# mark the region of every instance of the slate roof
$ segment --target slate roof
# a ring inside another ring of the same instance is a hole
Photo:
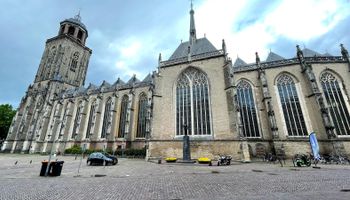
[[[144,79],[142,82],[152,82],[152,75],[150,74],[148,74]]]
[[[211,42],[206,38],[199,38],[201,39],[197,39],[195,43],[193,44],[192,49],[192,55],[196,55],[209,52],[216,51],[218,50],[211,44]],[[169,59],[170,60],[186,57],[188,56],[188,50],[189,42],[183,42],[185,43],[181,43]]]
[[[307,48],[305,48],[302,50],[304,57],[310,57],[319,56],[323,56],[323,55],[317,52]]]
[[[273,52],[270,52],[268,55],[267,60],[266,58],[266,62],[270,62],[280,60],[286,59],[281,56]]]
[[[237,57],[236,61],[234,62],[233,67],[244,66],[242,65],[246,65],[248,64],[241,59],[242,58]]]

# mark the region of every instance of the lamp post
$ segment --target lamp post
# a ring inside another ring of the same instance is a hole
[[[53,140],[49,156],[48,162],[45,173],[45,177],[46,177],[48,176],[49,168],[51,160],[52,155],[54,150],[54,148],[56,141],[55,136],[52,137],[54,137]],[[59,139],[62,135],[59,134],[59,136],[57,140],[59,140]],[[48,135],[49,137],[53,135]],[[59,122],[57,123],[60,123],[60,119]]]
[[[114,136],[113,147],[113,157],[115,154],[115,152],[117,148],[116,142],[117,140],[117,136]]]

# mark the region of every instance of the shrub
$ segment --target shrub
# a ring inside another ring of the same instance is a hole
[[[81,147],[77,145],[74,145],[70,148],[64,150],[65,154],[81,154],[82,152],[82,151]]]

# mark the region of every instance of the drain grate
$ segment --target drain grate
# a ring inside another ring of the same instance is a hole
[[[103,177],[107,175],[99,174],[95,174],[95,177]]]
[[[339,191],[344,192],[350,192],[350,189],[342,189]]]

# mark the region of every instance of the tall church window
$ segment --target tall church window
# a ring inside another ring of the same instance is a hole
[[[71,61],[70,68],[71,71],[75,72],[77,67],[79,56],[79,52],[75,52],[72,57]]]
[[[83,107],[82,102],[79,102],[78,105],[77,110],[75,116],[73,130],[73,132],[71,137],[73,140],[78,133],[81,120],[81,114]]]
[[[126,130],[126,126],[128,105],[129,99],[127,95],[124,95],[122,99],[121,105],[121,109],[119,125],[118,137],[121,138],[123,138],[125,136]]]
[[[147,106],[148,104],[147,97],[143,92],[140,96],[139,101],[138,119],[137,132],[136,137],[139,138],[144,138],[146,134],[146,128],[147,110]]]
[[[252,137],[260,137],[257,115],[253,93],[251,85],[246,81],[245,80],[241,80],[237,85],[237,100],[239,107],[241,115],[241,119],[243,126],[243,132],[244,136],[249,138]]]
[[[176,135],[185,135],[185,124],[187,127],[187,135],[211,135],[210,103],[209,100],[209,85],[207,76],[201,71],[197,69],[190,67],[180,74],[177,80],[176,87]]]
[[[306,136],[308,135],[306,126],[298,95],[295,83],[291,76],[284,74],[277,79],[277,85],[284,118],[289,136]]]
[[[105,106],[103,122],[101,138],[107,138],[105,137],[109,134],[108,131],[111,125],[111,119],[112,115],[111,114],[112,104],[112,100],[110,97],[106,102]]]
[[[321,75],[321,83],[327,103],[329,108],[329,112],[335,128],[337,135],[350,135],[350,117],[347,103],[343,96],[342,89],[339,84],[338,81],[334,75],[328,72],[326,72]]]
[[[91,135],[93,130],[91,130],[94,125],[95,121],[94,123],[94,117],[96,109],[97,106],[95,101],[91,104],[89,116],[88,125],[85,138],[90,138],[90,134]]]

